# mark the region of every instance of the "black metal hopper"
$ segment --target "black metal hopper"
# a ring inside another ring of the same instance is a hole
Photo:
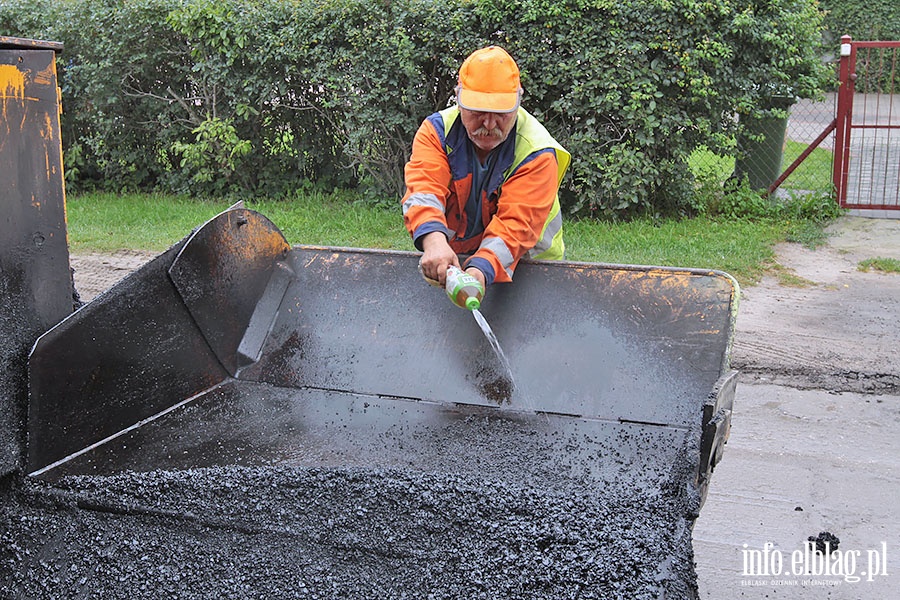
[[[478,597],[472,580],[476,556],[492,556],[512,542],[502,514],[435,536],[429,525],[397,509],[396,495],[415,495],[416,483],[427,479],[429,499],[437,493],[455,523],[475,495],[499,488],[509,497],[539,499],[542,507],[516,528],[516,548],[546,544],[546,515],[570,514],[577,523],[565,575],[536,597],[556,597],[577,565],[585,575],[577,589],[599,593],[625,584],[626,597],[690,596],[696,588],[689,534],[728,434],[736,376],[728,367],[738,295],[737,284],[727,274],[699,270],[560,262],[533,262],[519,265],[514,284],[492,286],[481,309],[510,361],[512,383],[470,312],[457,308],[418,275],[415,253],[288,245],[276,227],[259,213],[236,207],[220,215],[45,333],[35,344],[29,361],[28,470],[32,477],[70,489],[103,494],[123,477],[144,481],[164,473],[191,487],[172,474],[222,472],[326,473],[367,482],[379,514],[350,527],[355,543],[343,538],[335,547],[388,555],[402,532],[416,532],[430,550],[410,553],[390,585],[372,567],[363,577],[336,558],[327,564],[369,595],[378,586],[424,586],[437,597]],[[473,545],[471,562],[440,552],[461,536]],[[295,525],[322,543],[328,520]],[[359,497],[332,498],[334,514],[354,512]],[[324,493],[323,478],[304,477],[302,497]],[[448,571],[444,579],[427,576],[436,567]],[[611,553],[603,567],[596,562],[604,547]],[[626,559],[616,544],[632,547]],[[373,521],[383,535],[370,537]]]

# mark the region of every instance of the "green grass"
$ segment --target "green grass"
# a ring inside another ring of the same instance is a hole
[[[657,222],[646,219],[625,223],[579,221],[566,224],[567,258],[580,261],[643,265],[683,267],[724,271],[732,275],[743,285],[756,283],[774,262],[774,244],[785,239],[788,225],[775,222],[725,221],[702,217],[688,220],[668,220]]]
[[[825,192],[830,191],[832,186],[832,174],[833,152],[820,147],[813,150],[783,183],[781,187],[787,190],[807,190]],[[719,156],[704,148],[699,148],[689,156],[688,164],[695,176],[705,175],[719,181],[724,181],[734,172],[735,159]],[[809,144],[786,140],[782,161],[782,172],[807,148]]]
[[[833,152],[819,147],[811,152],[783,184],[788,189],[795,189],[819,191],[830,191],[832,187],[832,180]],[[787,168],[809,145],[805,143],[800,143],[788,140],[784,152],[783,169]]]
[[[323,245],[344,247],[413,250],[413,244],[403,225],[399,200],[395,209],[371,206],[361,202],[352,202],[341,194],[327,195],[314,193],[308,198],[292,201],[268,201],[248,204],[248,208],[259,211],[276,224],[291,244]]]
[[[72,252],[106,252],[124,249],[162,251],[189,234],[191,230],[230,206],[227,202],[206,202],[185,197],[153,194],[126,194],[97,193],[69,197],[66,202],[69,245]]]
[[[124,249],[164,250],[190,233],[193,229],[229,207],[232,203],[225,201],[204,201],[181,196],[153,194],[127,194],[91,193],[68,198],[67,213],[70,246],[73,252],[106,252]],[[413,249],[402,223],[398,207],[396,211],[376,208],[349,200],[345,194],[326,194],[312,192],[301,200],[283,200],[247,201],[244,206],[260,212],[275,223],[291,244],[329,245],[347,247]]]
[[[622,223],[583,220],[566,222],[567,259],[575,261],[679,267],[726,271],[742,285],[754,284],[774,263],[773,245],[788,238],[792,224],[775,220],[729,220],[704,217],[684,220],[659,220],[643,219]],[[147,250],[161,252],[189,234],[192,230],[228,207],[231,203],[201,201],[185,197],[153,194],[133,194],[123,195],[94,193],[71,197],[67,204],[69,243],[73,252],[107,252],[123,249]],[[399,200],[396,208],[376,207],[352,200],[353,196],[346,193],[327,194],[314,192],[293,200],[246,202],[247,207],[261,212],[280,229],[291,244],[408,250],[414,249],[402,223]]]
[[[867,259],[858,263],[858,270],[866,272],[872,270],[884,273],[900,273],[900,260],[891,258],[878,257]]]

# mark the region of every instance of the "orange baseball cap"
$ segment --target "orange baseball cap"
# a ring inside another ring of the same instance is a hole
[[[504,49],[497,46],[490,46],[473,52],[462,64],[456,89],[458,106],[466,109],[484,112],[508,113],[517,110],[522,93],[518,68],[514,60]]]

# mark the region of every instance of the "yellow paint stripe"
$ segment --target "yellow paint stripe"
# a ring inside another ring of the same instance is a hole
[[[25,84],[25,73],[13,65],[0,65],[0,97],[24,100]]]

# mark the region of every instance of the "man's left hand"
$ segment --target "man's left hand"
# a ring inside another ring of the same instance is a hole
[[[468,267],[465,272],[471,275],[477,279],[483,288],[486,288],[486,280],[485,276],[482,271],[474,267]]]

